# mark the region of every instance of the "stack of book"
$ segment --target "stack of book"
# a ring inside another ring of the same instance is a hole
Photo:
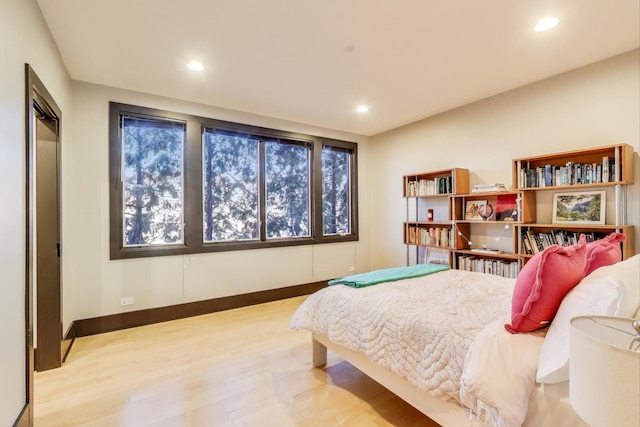
[[[494,183],[492,184],[474,184],[474,185],[472,189],[472,193],[494,192],[498,192],[507,191],[506,186],[503,184],[498,183]]]
[[[471,248],[473,249],[469,249],[473,252],[483,254],[500,254],[504,252],[502,250],[485,248]]]

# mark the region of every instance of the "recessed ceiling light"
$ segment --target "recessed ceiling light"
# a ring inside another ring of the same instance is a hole
[[[188,64],[187,65],[188,68],[194,71],[200,71],[204,70],[204,66],[199,62],[195,61],[193,61]]]
[[[370,107],[363,105],[356,107],[356,111],[361,113],[368,112]]]
[[[541,32],[549,30],[553,28],[559,23],[559,19],[554,17],[547,17],[538,22],[538,24],[533,29],[537,32]]]

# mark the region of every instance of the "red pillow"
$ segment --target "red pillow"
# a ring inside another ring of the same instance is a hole
[[[585,266],[584,276],[586,276],[596,269],[603,266],[614,264],[622,260],[622,253],[620,243],[626,240],[626,236],[621,233],[614,232],[604,238],[587,244],[586,267]]]
[[[577,245],[562,247],[555,245],[550,246],[532,257],[524,266],[517,278],[512,299],[512,307],[511,324],[504,327],[511,333],[528,332],[546,327],[554,317],[565,295],[582,280],[586,262],[586,237],[582,234]]]

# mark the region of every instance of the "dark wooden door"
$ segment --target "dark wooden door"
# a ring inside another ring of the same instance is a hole
[[[62,351],[61,347],[62,337],[62,299],[60,273],[60,208],[59,185],[59,162],[58,123],[57,118],[41,115],[36,117],[35,170],[35,261],[34,282],[36,301],[36,371],[42,371],[62,366]]]

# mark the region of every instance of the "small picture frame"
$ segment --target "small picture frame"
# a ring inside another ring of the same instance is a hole
[[[465,216],[464,220],[476,220],[480,221],[483,220],[482,213],[485,212],[487,205],[487,200],[470,200],[466,202]]]
[[[552,223],[589,224],[605,224],[606,191],[581,191],[583,192],[554,193],[553,200],[553,214]]]

